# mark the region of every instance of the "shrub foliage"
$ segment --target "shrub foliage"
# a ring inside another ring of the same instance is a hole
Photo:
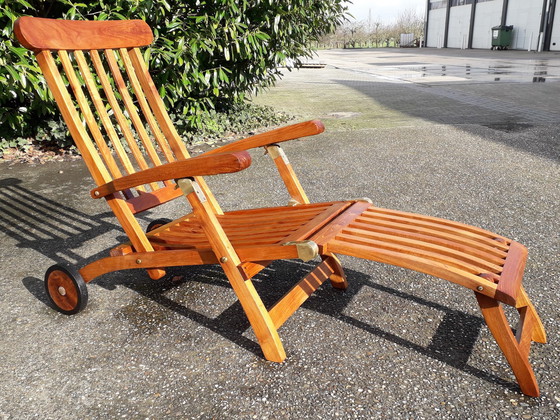
[[[15,20],[22,15],[28,15],[53,18],[101,20],[116,19],[143,19],[152,27],[155,39],[153,44],[143,51],[153,76],[167,105],[188,129],[200,128],[204,117],[210,111],[222,111],[242,102],[246,96],[272,84],[279,76],[278,68],[288,59],[298,61],[301,57],[310,56],[310,42],[331,31],[345,19],[346,8],[341,0],[135,0],[101,0],[82,2],[67,0],[0,0],[0,28],[2,41],[0,45],[0,154],[3,147],[16,146],[22,138],[55,139],[59,145],[64,146],[64,136],[60,135],[60,118],[32,54],[19,46],[12,33]]]

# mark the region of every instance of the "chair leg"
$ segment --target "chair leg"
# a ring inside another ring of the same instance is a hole
[[[331,284],[334,288],[345,290],[348,286],[348,284],[345,273],[339,260],[334,254],[329,253],[321,256],[322,260],[327,262],[332,269],[334,273],[329,277]]]
[[[177,180],[177,183],[189,201],[195,214],[200,218],[202,226],[215,254],[239,300],[252,327],[266,359],[275,362],[282,362],[286,356],[276,328],[268,312],[249,277],[243,270],[241,262],[205,196],[196,182],[190,179],[186,178]]]
[[[535,308],[530,300],[523,287],[521,287],[517,300],[521,307],[517,310],[521,313],[524,307],[526,307],[526,310],[530,312],[532,317],[534,318],[534,326],[531,339],[535,342],[542,343],[546,343],[547,339],[545,330],[541,320],[537,313]],[[518,332],[520,329],[521,325],[519,325]]]
[[[283,346],[276,328],[265,306],[250,279],[245,280],[237,267],[226,264],[222,266],[239,300],[252,327],[263,352],[264,356],[267,360],[280,363],[285,360],[286,356]]]
[[[475,293],[480,308],[487,325],[510,365],[514,373],[522,392],[527,395],[535,397],[539,397],[539,390],[535,376],[528,359],[531,341],[535,327],[537,323],[532,310],[527,306],[518,309],[521,317],[521,327],[518,331],[518,338],[514,335],[506,318],[501,304],[496,300],[481,294]]]

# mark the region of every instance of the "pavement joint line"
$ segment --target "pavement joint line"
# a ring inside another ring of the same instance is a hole
[[[350,69],[332,65],[335,69],[354,73],[365,74],[377,79],[386,81],[397,84],[401,84],[413,89],[430,93],[436,96],[445,97],[466,104],[488,109],[492,111],[496,111],[511,115],[520,118],[527,118],[534,121],[545,123],[557,123],[560,119],[560,113],[549,112],[544,110],[532,110],[521,106],[517,106],[510,102],[506,104],[503,101],[484,97],[480,95],[469,94],[462,92],[452,91],[445,87],[422,83],[418,83],[392,76],[382,75],[369,71],[357,69]]]

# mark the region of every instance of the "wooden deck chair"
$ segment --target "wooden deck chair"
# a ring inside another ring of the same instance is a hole
[[[527,395],[539,396],[538,385],[528,359],[531,342],[546,342],[544,328],[521,283],[528,250],[519,243],[485,230],[448,220],[374,207],[368,199],[311,204],[279,144],[285,141],[321,133],[325,129],[320,121],[308,121],[243,139],[191,158],[170,120],[151,78],[139,48],[150,44],[154,40],[149,26],[142,21],[69,21],[22,17],[15,23],[15,33],[21,44],[34,52],[69,129],[97,186],[90,193],[94,199],[105,199],[131,241],[112,250],[110,255],[78,269],[58,264],[48,269],[45,278],[46,291],[55,308],[66,314],[78,313],[87,303],[86,283],[101,275],[118,270],[144,268],[153,279],[162,278],[165,267],[210,264],[221,265],[249,320],[266,359],[281,363],[286,357],[277,330],[327,278],[335,288],[346,289],[347,281],[336,254],[343,254],[399,266],[445,279],[474,291],[486,322],[513,370],[522,391]],[[264,147],[275,164],[292,200],[289,206],[223,212],[202,177],[244,170],[252,163],[247,150]],[[321,262],[270,309],[265,307],[250,279],[274,260],[299,258],[308,261],[320,256]],[[144,232],[134,216],[180,196],[186,196],[192,211],[174,221],[154,221]],[[514,306],[521,315],[515,335],[503,312],[502,304]]]

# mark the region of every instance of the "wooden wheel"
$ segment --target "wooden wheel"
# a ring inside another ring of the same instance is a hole
[[[56,310],[67,315],[76,314],[86,307],[88,299],[88,294],[86,284],[81,276],[74,268],[63,265],[53,265],[47,271],[45,275],[45,289],[49,300]]]
[[[171,219],[163,218],[159,218],[161,219],[156,219],[149,223],[149,224],[146,229],[146,233],[148,233],[153,230],[158,228],[172,221]]]

